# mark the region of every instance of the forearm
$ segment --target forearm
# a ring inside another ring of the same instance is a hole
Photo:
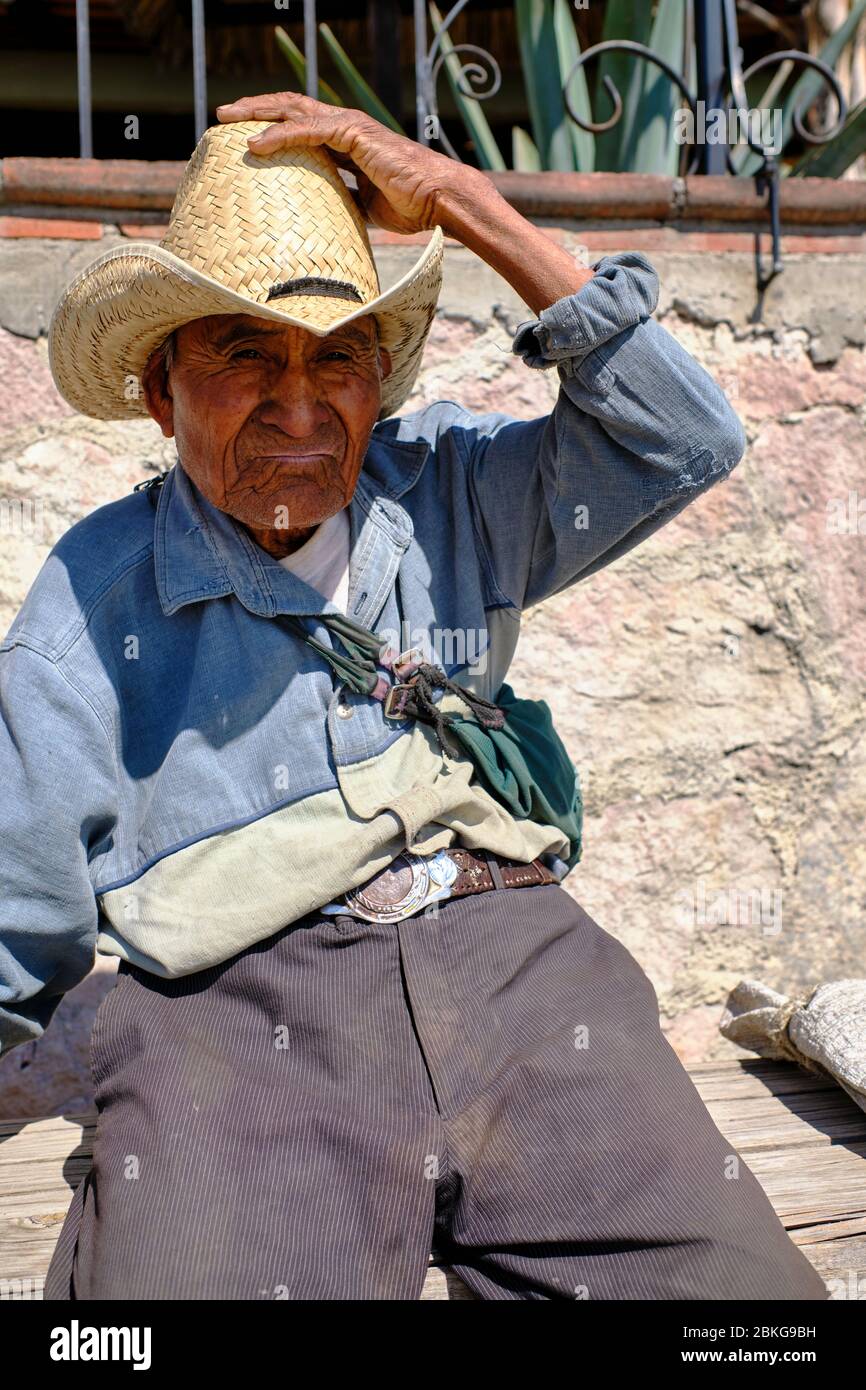
[[[593,271],[582,266],[563,248],[514,209],[498,192],[490,180],[479,171],[461,167],[457,176],[438,192],[436,220],[446,234],[458,240],[498,272],[536,315],[563,297],[576,293],[593,277]]]
[[[539,320],[519,326],[512,350],[533,368],[558,368],[560,391],[552,414],[527,422],[504,415],[468,416],[463,425],[464,458],[474,519],[499,590],[519,608],[530,606],[615,560],[666,523],[716,481],[728,475],[746,448],[743,428],[719,387],[683,346],[652,318],[658,295],[658,278],[651,264],[637,252],[600,258],[590,284],[546,309]]]

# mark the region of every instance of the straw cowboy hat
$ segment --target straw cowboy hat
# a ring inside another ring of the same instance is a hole
[[[131,242],[103,254],[68,284],[53,314],[48,331],[49,361],[58,392],[78,411],[104,420],[148,415],[138,380],[149,356],[176,327],[207,314],[245,314],[305,328],[320,335],[371,312],[378,321],[381,345],[392,353],[392,372],[383,380],[380,419],[396,412],[412,390],[441,286],[444,235],[437,226],[415,265],[396,284],[381,292],[364,220],[330,155],[321,146],[297,149],[263,157],[250,153],[246,138],[270,123],[246,120],[207,128],[194,150],[176,195],[167,232],[160,243]]]

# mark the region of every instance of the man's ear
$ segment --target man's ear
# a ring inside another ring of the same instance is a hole
[[[157,351],[149,357],[141,376],[141,384],[145,402],[148,412],[158,423],[164,436],[171,439],[174,435],[173,414],[173,402],[169,382],[169,374],[165,367],[161,354]]]
[[[381,367],[381,373],[382,379],[386,378],[390,375],[393,368],[393,364],[391,354],[388,349],[380,346],[379,352]]]

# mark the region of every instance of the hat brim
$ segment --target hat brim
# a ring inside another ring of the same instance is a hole
[[[195,319],[215,314],[243,314],[300,327],[322,336],[355,319],[374,313],[378,321],[380,342],[391,354],[392,370],[383,380],[380,419],[395,413],[412,391],[441,288],[444,236],[437,226],[417,262],[393,285],[366,305],[327,296],[291,297],[292,313],[276,304],[262,305],[194,268],[162,246],[134,242],[114,249],[97,258],[66,287],[53,313],[48,330],[49,364],[58,390],[74,410],[107,421],[148,415],[139,380],[149,356],[173,330]]]

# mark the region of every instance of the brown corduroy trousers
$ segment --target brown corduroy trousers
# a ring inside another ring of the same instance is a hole
[[[660,1030],[656,991],[631,954],[556,885],[487,892],[445,902],[436,910],[389,926],[311,914],[216,967],[169,981],[124,963],[95,1020],[91,1055],[99,1116],[91,1169],[75,1194],[45,1281],[45,1299],[412,1300],[420,1296],[432,1243],[482,1299],[703,1300],[820,1300],[829,1297],[822,1280],[791,1241],[754,1176],[714,1125],[692,1082]]]

